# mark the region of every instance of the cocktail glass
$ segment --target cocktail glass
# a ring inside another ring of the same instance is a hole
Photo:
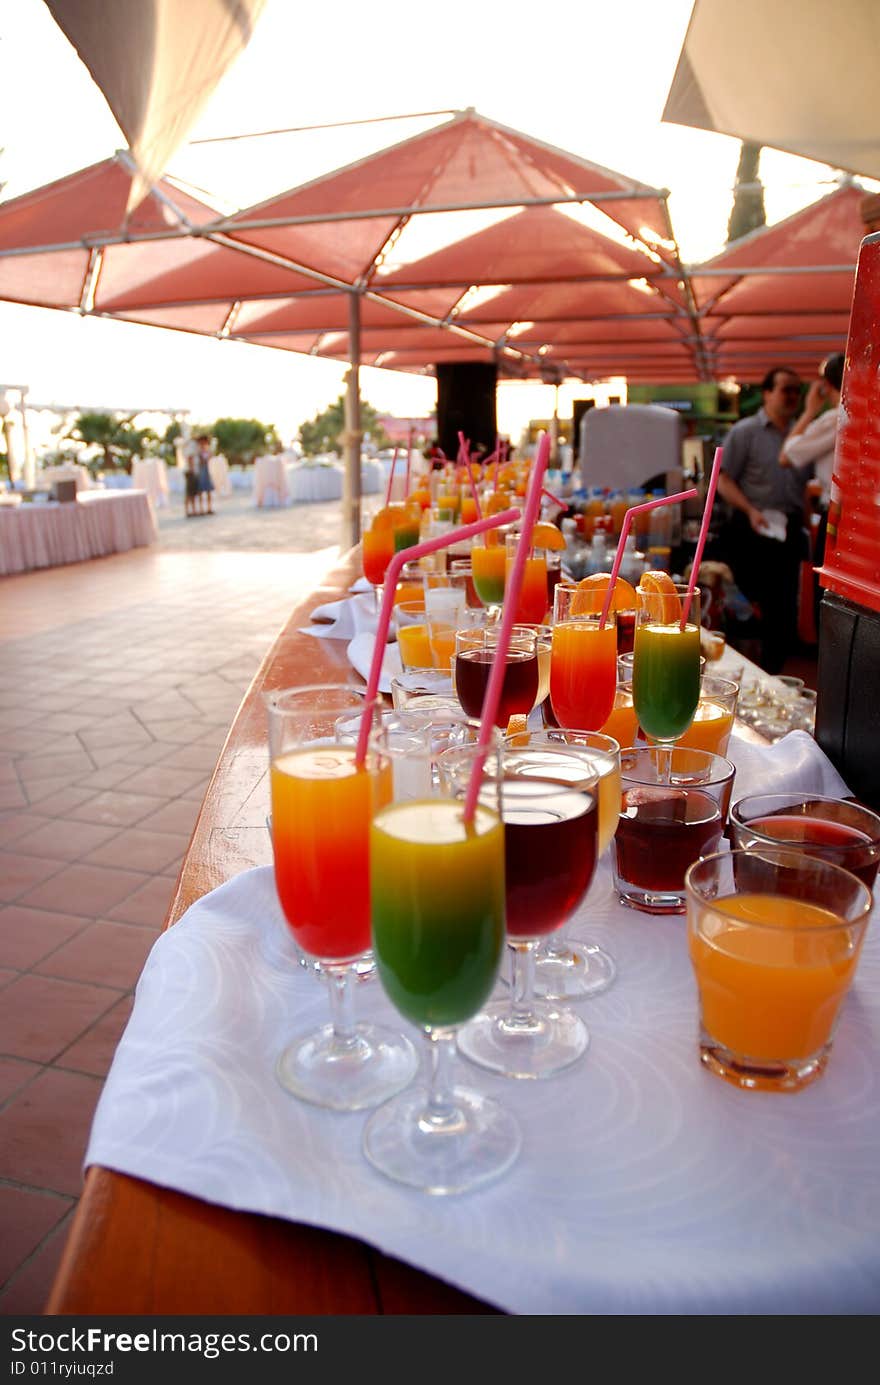
[[[519,624],[539,625],[544,622],[548,609],[548,573],[546,557],[543,550],[531,549],[525,560],[519,599],[514,619]],[[505,536],[506,557],[505,578],[505,591],[510,576],[519,546],[522,541],[522,533],[512,532]]]
[[[529,747],[504,747],[496,772],[500,777],[504,825],[506,922],[512,969],[509,998],[491,1002],[458,1032],[458,1049],[475,1064],[510,1077],[544,1079],[568,1067],[582,1055],[590,1040],[581,1018],[564,1006],[534,997],[536,951],[542,938],[560,927],[581,902],[592,880],[598,845],[598,795],[596,779],[583,756],[564,747]],[[455,786],[458,775],[469,772],[474,752],[466,748],[449,750],[439,761],[441,783]]]
[[[498,628],[494,626],[479,626],[472,629],[460,629],[455,633],[456,653],[454,671],[456,692],[462,707],[468,716],[478,720],[481,716],[484,696],[495,658],[498,642]],[[497,726],[505,729],[512,714],[528,715],[534,706],[538,691],[539,679],[536,636],[531,630],[521,628],[511,634],[496,721]]]
[[[740,848],[780,845],[838,865],[859,877],[868,888],[873,888],[880,860],[880,816],[857,802],[801,792],[748,795],[734,803],[730,813],[730,830],[733,846]]]
[[[503,542],[497,538],[497,531],[490,531],[488,535],[482,536],[474,543],[471,552],[472,577],[474,588],[483,605],[497,617],[500,613],[504,598],[506,579],[506,550]]]
[[[612,856],[614,882],[622,904],[648,914],[676,914],[685,912],[684,876],[688,868],[699,856],[717,851],[726,825],[735,770],[731,762],[710,752],[679,747],[657,747],[625,748],[621,753],[621,803]]]
[[[320,962],[330,998],[331,1023],[294,1039],[279,1057],[276,1072],[283,1087],[308,1102],[338,1110],[356,1110],[379,1104],[410,1081],[417,1065],[414,1049],[404,1036],[383,1027],[354,1022],[352,989],[358,963],[370,950],[369,866],[368,849],[370,820],[376,804],[389,801],[392,791],[390,773],[369,774],[366,766],[355,765],[355,746],[335,742],[338,720],[364,710],[364,690],[340,685],[313,685],[267,694],[275,877],[280,904],[296,943],[308,957]]]
[[[395,795],[375,815],[370,833],[371,897],[374,946],[380,978],[392,1004],[424,1033],[430,1056],[430,1083],[413,1086],[379,1108],[368,1121],[364,1135],[364,1155],[378,1170],[393,1180],[435,1194],[456,1194],[499,1177],[513,1164],[522,1141],[515,1121],[498,1103],[452,1080],[456,1031],[488,999],[496,980],[504,945],[504,834],[499,801],[499,776],[491,767],[496,752],[489,751],[489,773],[472,822],[464,821],[461,780],[456,794],[412,799]],[[396,751],[380,733],[372,739],[373,768],[381,787],[392,779]]]
[[[718,755],[726,755],[735,717],[739,688],[735,682],[712,675],[703,675],[700,680],[700,692],[698,704],[691,724],[675,742],[679,746],[705,750]]]
[[[632,679],[625,681],[619,681],[616,689],[614,704],[607,720],[601,728],[601,733],[614,739],[622,749],[635,744],[639,734],[638,720],[634,710]]]
[[[841,867],[776,845],[712,854],[693,865],[686,874],[689,952],[698,985],[700,1014],[699,1059],[712,1073],[739,1087],[765,1091],[796,1091],[816,1079],[826,1067],[842,1003],[854,977],[871,906],[871,893],[863,882]]]
[[[404,669],[430,668],[433,664],[424,601],[420,600],[413,602],[401,602],[392,609],[392,624],[396,634],[401,663]]]
[[[692,594],[686,626],[681,630],[682,603],[688,588],[667,579],[664,585],[637,588],[637,621],[634,646],[633,685],[635,711],[644,734],[659,747],[669,750],[692,723],[700,695],[700,627],[699,590]]]
[[[578,587],[560,584],[556,587],[550,673],[550,700],[557,723],[562,727],[597,730],[607,721],[615,699],[617,646],[615,613],[610,611],[601,627],[599,614],[578,614]]]
[[[597,859],[607,851],[617,829],[621,798],[620,747],[616,740],[605,734],[579,730],[547,728],[542,731],[528,732],[528,751],[538,760],[544,750],[554,756],[561,748],[582,761],[577,773],[595,778],[598,797],[598,822]],[[616,977],[616,965],[611,955],[596,942],[552,933],[542,940],[537,950],[534,987],[535,994],[543,999],[576,1001],[593,997],[607,990]],[[504,743],[515,746],[519,738],[510,735]],[[556,763],[558,773],[563,767],[557,757]]]
[[[387,568],[395,552],[393,528],[387,527],[367,530],[363,532],[361,542],[363,575],[372,586],[377,610],[379,606],[381,591]]]

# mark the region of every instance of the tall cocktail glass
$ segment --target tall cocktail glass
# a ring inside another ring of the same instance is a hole
[[[355,1110],[378,1104],[410,1081],[417,1065],[413,1047],[404,1036],[378,1026],[354,1023],[352,990],[358,964],[370,950],[368,829],[375,805],[389,800],[392,790],[390,774],[370,774],[355,762],[355,746],[336,742],[338,721],[364,711],[364,691],[342,685],[313,685],[267,695],[275,878],[280,904],[296,943],[308,957],[320,963],[330,997],[331,1023],[296,1038],[279,1057],[276,1073],[283,1086],[306,1101],[339,1110]]]
[[[376,812],[370,833],[371,901],[374,946],[380,978],[389,998],[402,1015],[423,1031],[430,1052],[430,1083],[413,1086],[381,1107],[367,1122],[363,1148],[369,1161],[390,1179],[436,1194],[458,1193],[500,1176],[514,1162],[521,1143],[515,1120],[498,1104],[477,1091],[452,1082],[456,1031],[484,1004],[495,985],[504,945],[504,832],[498,802],[498,775],[490,770],[495,752],[489,752],[490,775],[471,823],[465,821],[460,790],[442,796],[413,798],[397,793]],[[372,740],[373,769],[382,793],[390,775],[396,786],[400,777],[393,772],[397,752],[380,732]]]
[[[637,621],[633,654],[633,686],[635,711],[643,733],[659,746],[671,748],[691,724],[700,696],[700,627],[699,590],[692,595],[686,626],[681,629],[682,603],[688,588],[674,582],[663,573],[643,574],[637,593]]]
[[[550,700],[556,720],[561,727],[597,730],[605,723],[611,711],[615,698],[617,646],[615,613],[610,611],[602,627],[599,614],[579,614],[579,590],[575,587],[561,584],[556,587],[550,673]]]

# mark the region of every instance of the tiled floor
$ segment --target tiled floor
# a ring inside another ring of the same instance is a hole
[[[235,710],[266,649],[295,601],[318,583],[335,558],[338,506],[312,506],[266,515],[235,503],[217,519],[192,524],[193,541],[177,512],[163,515],[161,545],[126,555],[0,580],[0,1313],[40,1313],[64,1245],[70,1215],[81,1186],[81,1164],[91,1117],[116,1044],[130,1014],[132,989],[162,923],[207,782]],[[210,527],[233,551],[210,547]]]

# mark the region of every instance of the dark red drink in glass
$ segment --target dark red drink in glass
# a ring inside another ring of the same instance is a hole
[[[634,646],[634,635],[636,619],[636,611],[618,611],[617,616],[617,649],[618,655],[632,653]]]
[[[538,690],[538,667],[536,653],[523,650],[511,649],[508,654],[495,725],[506,728],[511,715],[529,713],[534,705]],[[456,655],[455,670],[455,683],[458,699],[467,715],[477,719],[481,716],[484,696],[495,657],[495,650],[476,648],[461,651]]]
[[[594,794],[560,786],[559,794],[542,800],[529,797],[527,784],[505,785],[502,792],[505,834],[506,908],[508,937],[517,938],[536,938],[557,930],[579,904],[592,880],[597,854],[597,798]]]

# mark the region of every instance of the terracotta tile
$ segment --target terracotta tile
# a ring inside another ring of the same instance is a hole
[[[150,739],[149,734],[142,725],[129,711],[127,706],[120,704],[123,715],[114,709],[116,715],[105,715],[99,723],[81,733],[81,741],[90,749],[94,746],[108,746],[144,743]]]
[[[14,904],[0,908],[0,964],[25,971],[67,941],[86,925],[84,917],[64,913],[44,911]]]
[[[135,715],[148,726],[154,723],[194,716],[195,712],[193,704],[179,693],[172,690],[150,699],[140,701],[134,705],[132,709]]]
[[[180,796],[183,801],[194,802],[200,805],[203,801],[211,780],[211,776],[207,776],[194,785]]]
[[[97,794],[79,808],[75,808],[69,815],[73,819],[89,822],[121,826],[132,826],[164,806],[169,796],[163,797],[156,795],[132,794],[117,790],[109,790]]]
[[[109,1070],[115,1051],[130,1016],[134,1002],[133,996],[126,995],[106,1013],[56,1060],[55,1067],[74,1070],[103,1078]]]
[[[183,859],[182,855],[159,873],[163,876],[172,880],[176,881],[179,875]]]
[[[125,764],[122,758],[107,764],[76,780],[78,786],[91,789],[95,792],[124,786],[125,781],[134,773],[131,764]]]
[[[149,878],[143,873],[95,865],[75,864],[61,869],[56,876],[21,896],[20,902],[32,907],[54,910],[64,909],[91,917],[106,915],[110,909],[131,894]]]
[[[48,1234],[69,1211],[71,1204],[69,1199],[12,1187],[0,1187],[0,1224],[5,1229],[0,1243],[0,1284],[4,1284],[40,1244]]]
[[[157,833],[138,828],[132,828],[125,831],[93,850],[84,858],[86,863],[113,866],[151,873],[159,873],[173,861],[179,858],[182,847],[187,844],[181,840],[181,834]]]
[[[28,728],[11,733],[10,741],[14,746],[17,754],[29,754],[41,751],[46,743],[46,737],[42,730]]]
[[[199,804],[177,799],[143,819],[138,825],[142,829],[171,833],[180,833],[188,843],[199,812]]]
[[[7,1316],[34,1316],[43,1314],[59,1267],[71,1226],[73,1215],[72,1209],[48,1236],[40,1247],[10,1280],[0,1293],[0,1314]]]
[[[31,974],[21,976],[5,988],[0,1013],[0,1053],[44,1063],[50,1062],[73,1042],[116,1002],[119,993],[107,987],[90,985]]]
[[[27,791],[32,784],[40,787],[39,781],[53,780],[57,782],[62,779],[69,783],[76,777],[88,775],[95,770],[94,763],[85,751],[57,756],[23,757],[17,761],[16,767],[21,780]]]
[[[157,740],[169,745],[180,744],[191,744],[196,737],[198,730],[203,724],[203,719],[197,716],[194,709],[192,715],[186,719],[178,720],[171,720],[153,723],[151,728]]]
[[[47,792],[40,798],[39,807],[39,812],[53,819],[63,818],[75,809],[90,801],[95,795],[95,790],[81,787],[71,784],[52,793]]]
[[[0,1104],[5,1102],[30,1081],[42,1070],[41,1065],[28,1061],[4,1056],[0,1056]]]
[[[77,714],[66,712],[58,712],[50,714],[41,724],[45,730],[52,732],[66,732],[75,733],[94,726],[96,721],[100,716],[100,711],[96,709],[90,713],[84,712]]]
[[[202,771],[196,770],[174,768],[169,765],[163,764],[146,767],[133,773],[126,786],[126,791],[135,794],[149,794],[160,795],[170,799],[179,797],[196,784],[201,782],[204,776]]]
[[[144,744],[126,748],[121,759],[118,763],[123,763],[130,773],[133,766],[139,767],[163,762],[173,752],[167,744],[152,740]],[[93,754],[97,753],[93,750]]]
[[[13,850],[0,851],[0,901],[7,902],[12,901],[57,872],[60,867],[59,860],[21,854]]]
[[[0,760],[0,783],[15,783],[18,778],[15,758],[11,757],[7,759]]]
[[[0,848],[27,836],[45,825],[50,821],[47,817],[28,813],[19,813],[14,810],[0,820]]]
[[[166,747],[166,758],[164,763],[178,770],[189,770],[200,771],[204,774],[213,771],[216,763],[217,755],[212,746],[199,744],[176,745],[171,751]]]
[[[117,744],[105,746],[99,745],[90,745],[89,750],[90,756],[99,769],[105,767],[116,765],[129,758],[138,747],[127,740]]]
[[[30,805],[37,808],[39,812],[49,814],[50,806],[58,796],[69,788],[73,787],[81,776],[82,771],[56,776],[43,777],[31,780],[24,786]],[[95,790],[83,790],[93,794]]]
[[[0,811],[22,807],[26,807],[28,802],[23,789],[20,784],[17,782],[0,783]]]
[[[5,968],[0,968],[0,991],[21,975],[21,971],[17,969]]]
[[[115,907],[107,911],[108,918],[127,924],[144,925],[152,929],[162,929],[174,891],[174,881],[164,876],[155,876]]]
[[[15,848],[18,852],[73,862],[85,856],[119,833],[118,828],[83,822],[43,820],[43,826],[33,829],[25,838],[17,840]]]
[[[140,975],[147,956],[160,932],[159,927],[143,927],[125,923],[97,921],[86,928],[39,963],[32,973],[124,989],[132,988]]]

